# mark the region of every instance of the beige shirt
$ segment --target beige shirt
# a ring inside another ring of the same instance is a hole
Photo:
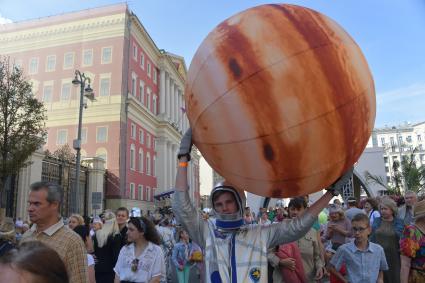
[[[61,218],[57,223],[53,225],[41,232],[37,231],[36,224],[23,235],[21,242],[34,241],[39,241],[55,250],[63,261],[67,269],[68,275],[71,283],[88,283],[87,258],[87,252],[84,244],[80,236],[64,225]]]

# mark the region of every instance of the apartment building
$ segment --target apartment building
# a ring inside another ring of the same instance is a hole
[[[66,144],[72,145],[77,133],[80,90],[72,85],[75,69],[79,71],[91,79],[91,86],[94,90],[96,102],[88,102],[83,114],[81,157],[98,157],[104,159],[107,172],[105,194],[107,208],[116,208],[120,206],[139,207],[143,210],[153,210],[155,205],[153,196],[169,190],[173,187],[177,166],[176,154],[182,134],[188,129],[189,125],[185,112],[184,99],[184,88],[186,77],[186,66],[183,58],[158,48],[136,15],[124,4],[113,5],[20,22],[0,25],[0,54],[10,56],[16,65],[21,67],[32,83],[34,95],[45,103],[48,117],[47,125],[48,133],[45,148],[52,152]],[[199,154],[195,151],[189,168],[191,195],[195,203],[199,204]]]

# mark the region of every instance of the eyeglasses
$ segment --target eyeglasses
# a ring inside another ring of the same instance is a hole
[[[132,272],[136,272],[138,269],[139,259],[135,258],[131,263],[131,270]]]
[[[368,228],[366,227],[352,227],[353,232],[362,232],[366,230]]]

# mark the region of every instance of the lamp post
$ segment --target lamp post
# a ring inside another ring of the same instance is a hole
[[[77,138],[73,142],[73,148],[77,151],[76,164],[75,189],[75,193],[78,194],[79,190],[80,180],[80,176],[81,146],[81,140],[82,120],[83,108],[87,108],[87,104],[85,103],[84,98],[90,99],[89,100],[94,102],[94,94],[93,90],[90,86],[91,81],[89,77],[86,77],[84,73],[81,73],[78,69],[75,72],[75,77],[71,83],[75,86],[80,86],[80,99],[79,112],[78,131]],[[87,203],[87,190],[84,195],[84,215],[87,216],[87,210],[88,212]]]

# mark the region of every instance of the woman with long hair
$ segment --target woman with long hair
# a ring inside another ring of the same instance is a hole
[[[0,282],[8,282],[12,283],[19,282],[32,282],[55,283],[68,283],[69,279],[65,265],[57,253],[52,249],[37,241],[29,241],[20,245],[17,250],[11,250],[4,256],[0,258]]]
[[[188,283],[189,281],[190,269],[191,265],[190,258],[191,245],[188,233],[183,229],[178,232],[178,243],[174,246],[172,256],[172,260],[176,268],[178,283]]]
[[[74,228],[81,225],[85,225],[85,223],[84,219],[81,215],[77,214],[72,214],[69,218],[68,227],[72,230],[74,230]]]
[[[140,282],[155,283],[159,283],[166,275],[164,258],[162,250],[160,246],[161,240],[159,235],[153,223],[145,217],[131,217],[128,223],[127,239],[128,243],[121,250],[116,264],[114,269],[115,273],[115,283]]]
[[[95,274],[96,282],[107,283],[113,283],[114,281],[115,274],[113,269],[117,261],[121,246],[121,240],[122,242],[120,231],[116,219],[115,215],[112,211],[108,211],[104,213],[105,224],[104,222],[102,229],[96,231],[94,238],[94,254],[96,258],[95,270]]]
[[[371,242],[381,245],[384,250],[389,269],[384,272],[384,283],[400,283],[400,271],[401,265],[399,241],[404,227],[402,220],[396,217],[397,215],[397,205],[390,197],[385,197],[381,199],[380,210],[381,217],[375,219],[372,228],[372,233],[370,239]]]

